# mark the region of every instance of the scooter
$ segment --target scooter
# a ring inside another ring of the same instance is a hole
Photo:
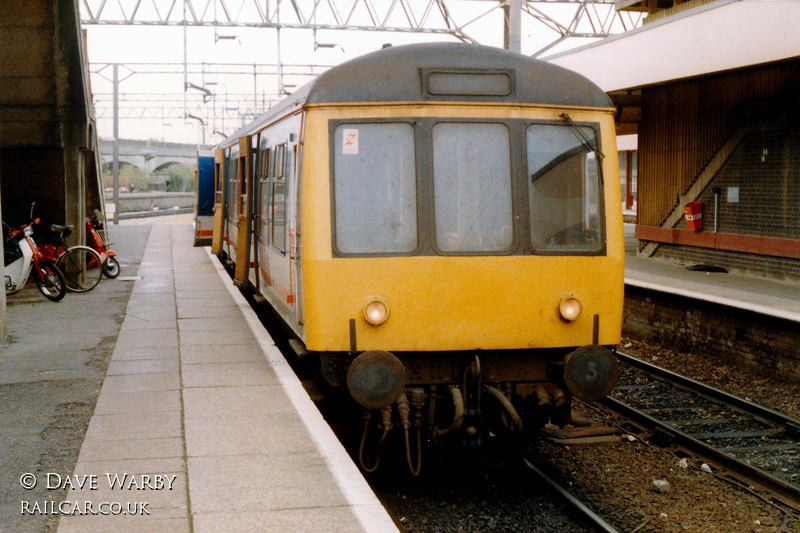
[[[108,242],[107,235],[107,231],[103,229],[104,223],[104,217],[99,211],[95,210],[95,216],[86,221],[86,228],[87,244],[96,251],[100,255],[102,264],[102,273],[111,280],[119,276],[121,271],[120,265],[116,257],[117,253],[107,247],[114,243]]]
[[[23,288],[32,272],[38,289],[46,298],[52,301],[58,301],[63,298],[67,290],[65,278],[59,269],[53,264],[45,260],[33,238],[33,226],[39,222],[39,218],[33,219],[31,223],[24,225],[19,229],[14,229],[4,224],[9,229],[10,237],[6,242],[4,258],[5,268],[5,286],[7,295],[16,293]],[[31,207],[31,219],[33,211],[34,202]]]

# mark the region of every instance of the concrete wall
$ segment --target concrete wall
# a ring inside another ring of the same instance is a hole
[[[174,193],[161,192],[157,193],[136,193],[120,194],[120,212],[137,211],[152,211],[155,207],[159,210],[168,210],[175,207],[184,208],[190,208],[195,206],[196,197],[194,193]],[[108,194],[105,199],[106,203],[110,203],[114,200]]]

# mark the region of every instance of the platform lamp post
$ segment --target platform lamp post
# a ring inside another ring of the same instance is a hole
[[[114,210],[113,217],[113,224],[117,225],[119,222],[119,131],[119,69],[119,65],[115,63],[113,66],[113,136],[114,140],[113,149],[113,165],[112,169],[113,183],[112,185]]]
[[[128,75],[121,79],[119,77],[119,63],[110,64],[112,68],[112,76],[111,80],[113,88],[113,133],[114,141],[113,148],[112,179],[114,211],[113,220],[113,224],[118,224],[119,218],[119,133],[119,84],[132,76],[135,72],[129,69]],[[110,65],[106,65],[97,71],[97,74],[107,80],[109,79],[103,74],[103,70]]]

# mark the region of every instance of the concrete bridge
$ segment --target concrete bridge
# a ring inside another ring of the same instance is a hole
[[[198,149],[204,149],[202,145],[164,142],[153,140],[134,140],[120,139],[119,159],[121,163],[128,163],[149,172],[157,171],[161,168],[173,163],[181,163],[192,166],[196,163]],[[114,142],[110,139],[99,139],[99,149],[103,163],[111,164],[113,160]]]

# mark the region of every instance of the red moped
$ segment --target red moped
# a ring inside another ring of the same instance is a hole
[[[121,267],[116,257],[117,253],[107,248],[112,244],[108,239],[107,231],[103,227],[103,215],[99,212],[95,210],[95,216],[86,221],[86,226],[87,244],[97,252],[101,256],[102,270],[103,274],[108,278],[113,279],[119,276],[121,271]]]
[[[60,301],[66,293],[67,289],[64,276],[58,268],[44,257],[32,237],[34,225],[39,223],[39,219],[33,219],[31,223],[24,225],[19,229],[14,229],[4,224],[9,230],[10,237],[6,242],[4,258],[5,268],[5,286],[6,294],[14,294],[23,288],[32,271],[38,289],[46,298],[52,301]]]

